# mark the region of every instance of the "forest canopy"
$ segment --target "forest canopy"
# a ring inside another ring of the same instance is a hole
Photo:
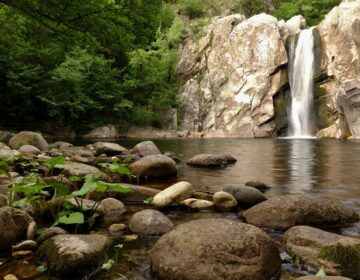
[[[4,122],[32,124],[39,122],[47,122],[78,127],[91,123],[103,124],[108,123],[130,123],[160,125],[162,112],[177,105],[178,84],[173,75],[178,60],[177,49],[182,39],[188,21],[201,19],[214,15],[222,14],[227,9],[250,16],[257,13],[264,12],[272,13],[279,18],[287,19],[297,14],[304,14],[310,25],[318,23],[329,10],[340,2],[339,0],[229,0],[226,5],[223,1],[203,0],[79,0],[46,0],[0,0],[0,119]]]

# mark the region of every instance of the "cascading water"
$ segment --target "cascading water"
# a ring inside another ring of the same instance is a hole
[[[312,29],[302,30],[300,34],[295,49],[295,44],[294,42],[290,48],[289,67],[289,77],[291,92],[291,105],[289,118],[290,128],[290,137],[297,138],[309,138],[313,136],[314,131],[313,116],[314,108],[313,101],[314,79],[314,38]]]

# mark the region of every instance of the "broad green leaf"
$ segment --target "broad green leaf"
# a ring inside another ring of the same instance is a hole
[[[83,224],[84,222],[84,217],[83,213],[79,212],[76,212],[62,216],[57,220],[55,224]]]
[[[22,208],[28,205],[29,205],[29,203],[27,199],[28,198],[23,198],[23,199],[15,201],[16,202],[13,202],[12,206],[16,208]]]
[[[85,180],[86,184],[88,182],[94,182],[98,181],[101,177],[102,175],[98,173],[91,173],[93,174],[89,174],[85,176]]]
[[[105,168],[106,168],[112,172],[121,174],[122,175],[130,175],[131,173],[127,167],[122,164],[117,163],[113,162],[114,163],[103,163],[99,165]]]
[[[54,168],[63,169],[64,167],[65,162],[65,158],[63,156],[60,156],[56,157],[49,159],[45,161],[45,164],[52,168]]]
[[[100,181],[98,182],[97,183],[97,190],[100,192],[104,192],[110,190],[122,193],[129,193],[133,190],[130,187],[118,184],[108,183]]]
[[[143,201],[145,204],[152,204],[153,201],[153,197],[150,197],[146,199]]]
[[[90,192],[91,192],[97,189],[97,182],[93,182],[89,181],[91,182],[85,182],[83,186],[82,186],[80,190],[72,192],[72,195],[77,196],[83,196]]]
[[[55,192],[55,197],[65,196],[69,194],[70,192],[70,188],[69,186],[58,183],[55,182],[50,185],[50,187],[54,188]]]
[[[12,191],[16,193],[22,193],[26,196],[32,196],[38,194],[48,195],[49,194],[48,192],[43,190],[43,189],[47,187],[47,185],[39,183],[40,184],[23,185],[25,186],[20,185],[16,185],[16,186],[12,188]]]
[[[83,179],[77,176],[70,176],[69,179],[71,182],[78,182],[82,180]]]

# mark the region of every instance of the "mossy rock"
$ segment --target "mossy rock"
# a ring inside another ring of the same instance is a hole
[[[320,249],[319,257],[335,263],[339,265],[343,276],[349,277],[355,280],[360,280],[360,244],[347,244],[337,243],[337,244],[325,246]]]
[[[21,146],[28,145],[34,146],[43,151],[48,147],[48,144],[41,134],[35,132],[27,131],[22,131],[11,138],[9,142],[9,146],[13,149],[19,149]]]

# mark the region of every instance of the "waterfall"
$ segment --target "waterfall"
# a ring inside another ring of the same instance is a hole
[[[314,38],[312,29],[302,30],[299,36],[296,46],[294,40],[290,47],[289,66],[289,79],[291,91],[291,104],[289,120],[290,126],[290,136],[294,138],[308,138],[313,136],[314,132],[313,113],[314,115],[313,101],[314,79]]]

